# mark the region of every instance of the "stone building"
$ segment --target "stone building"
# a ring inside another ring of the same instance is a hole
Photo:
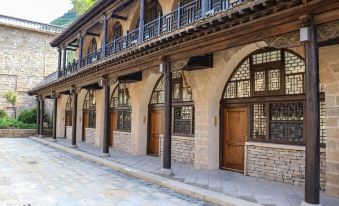
[[[4,99],[3,94],[8,91],[15,91],[18,95],[18,103],[17,108],[19,114],[22,109],[36,107],[36,98],[28,96],[27,92],[41,82],[44,78],[57,70],[57,49],[51,47],[49,43],[62,31],[62,28],[58,27],[6,16],[0,14],[0,108],[4,109],[13,117],[14,108]]]
[[[164,158],[163,173],[170,172],[170,160],[206,169],[225,169],[288,184],[305,185],[306,191],[305,202],[312,204],[319,204],[319,188],[334,196],[339,196],[338,132],[339,124],[338,72],[339,32],[339,2],[314,0],[212,0],[208,1],[194,0],[140,0],[122,1],[99,1],[73,24],[50,43],[59,49],[59,79],[32,89],[29,94],[38,96],[41,104],[45,98],[54,98],[54,138],[70,138],[74,146],[78,140],[102,148],[103,153],[108,153],[108,147],[138,155],[147,154]],[[67,60],[65,53],[70,50],[75,52],[75,60]]]

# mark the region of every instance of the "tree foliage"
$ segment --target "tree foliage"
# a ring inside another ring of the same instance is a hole
[[[75,11],[79,16],[88,10],[97,0],[72,0],[73,8]]]
[[[75,21],[78,17],[77,13],[72,9],[73,10],[70,10],[62,16],[60,17],[59,17],[51,22],[51,24],[59,26],[67,27],[68,26]]]
[[[6,92],[5,92],[3,96],[6,100],[9,103],[14,107],[16,106],[17,102],[18,95],[17,94],[15,91],[8,91]]]

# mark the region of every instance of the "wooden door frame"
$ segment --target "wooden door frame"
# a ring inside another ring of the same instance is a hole
[[[164,106],[156,106],[149,104],[148,109],[148,119],[147,123],[148,121],[147,128],[147,135],[146,154],[150,156],[155,156],[151,154],[150,155],[149,151],[151,135],[151,130],[150,132],[151,126],[151,115],[152,111],[157,110],[164,110]],[[161,138],[159,141],[159,150],[160,150],[161,150],[161,144],[160,146]],[[159,151],[159,158],[160,156],[160,151]]]
[[[84,118],[85,120],[84,116],[85,118],[85,113],[89,111],[83,110],[83,114],[82,118],[83,122],[82,120],[82,127],[83,125],[82,130],[82,141],[86,143],[86,139],[84,138],[87,138],[83,135],[85,135],[85,131],[86,127],[85,129],[85,123]]]
[[[249,140],[249,136],[251,127],[250,120],[250,104],[228,104],[221,100],[220,103],[219,118],[220,119],[219,128],[219,169],[227,170],[227,168],[222,167],[223,163],[223,159],[224,139],[224,132],[225,122],[226,124],[224,117],[224,109],[229,108],[238,108],[242,107],[243,108],[247,108],[247,138],[245,139],[245,143]],[[244,160],[245,162],[246,160],[246,155],[245,157],[246,152],[244,150]],[[244,166],[246,165],[244,161]]]

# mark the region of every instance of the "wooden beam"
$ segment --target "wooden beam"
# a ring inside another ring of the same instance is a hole
[[[73,96],[72,97],[72,128],[72,147],[76,147],[76,136],[77,120],[77,110],[78,90],[77,92],[75,88],[70,89]]]
[[[126,21],[128,18],[126,17],[115,14],[112,14],[111,16],[112,18]]]
[[[91,36],[100,37],[100,34],[95,33],[87,31],[86,34]]]

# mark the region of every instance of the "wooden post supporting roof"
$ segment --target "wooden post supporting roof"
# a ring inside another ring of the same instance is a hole
[[[39,137],[43,137],[43,124],[44,108],[44,97],[40,97],[40,102],[39,107],[40,105],[39,120],[39,126],[40,124],[39,131],[40,129],[39,133]]]
[[[145,0],[140,0],[140,12],[139,27],[139,42],[142,42],[143,41],[144,31],[143,33],[144,29],[144,20],[145,4]]]
[[[78,64],[78,68],[81,68],[82,64],[81,66],[81,60],[83,56],[83,38],[84,38],[81,32],[80,31],[78,35],[79,41],[79,53]]]
[[[59,46],[58,51],[58,71],[57,76],[58,78],[62,76],[61,61],[62,63],[62,50]]]
[[[99,85],[103,87],[104,96],[103,103],[104,101],[103,120],[103,125],[102,123],[103,129],[103,146],[102,151],[104,156],[108,156],[109,154],[109,136],[110,112],[110,88],[108,84],[108,80],[106,79],[102,79],[99,83]]]
[[[169,61],[167,57],[160,66],[161,67],[163,68],[159,69],[164,71],[164,128],[163,149],[163,166],[162,171],[161,171],[163,175],[172,175],[171,164],[171,147],[172,125],[172,74]]]
[[[77,92],[76,88],[72,88],[70,92],[73,96],[72,97],[72,102],[73,106],[72,111],[72,147],[76,147],[76,128],[77,122],[76,124],[77,118],[77,104],[78,90]]]
[[[37,114],[36,119],[37,129],[37,133],[39,137],[40,133],[40,99],[38,95],[36,100],[37,102]]]
[[[64,74],[64,71],[66,66],[67,56],[67,47],[66,45],[63,49],[63,58],[62,62],[63,60],[62,65],[62,75],[61,76],[65,75]]]
[[[303,28],[301,30],[301,40],[305,42],[306,71],[306,108],[307,106],[306,114],[307,118],[306,125],[306,146],[305,179],[305,201],[307,204],[318,205],[319,203],[320,177],[320,123],[319,108],[320,104],[319,99],[319,61],[316,32],[313,16],[307,16],[302,17]]]
[[[103,25],[103,30],[102,34],[103,32],[102,41],[102,52],[101,54],[103,59],[106,55],[106,49],[107,33],[107,22],[108,22],[107,18],[107,14],[104,14]]]
[[[52,96],[53,98],[53,125],[52,136],[53,140],[56,140],[56,135],[57,119],[57,101],[58,97],[57,94],[54,93]]]

